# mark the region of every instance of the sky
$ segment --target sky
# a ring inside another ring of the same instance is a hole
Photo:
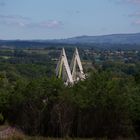
[[[0,39],[56,39],[67,38],[77,36],[87,35],[91,36],[100,35],[112,34],[123,33],[135,33],[140,32],[140,0],[0,0]]]

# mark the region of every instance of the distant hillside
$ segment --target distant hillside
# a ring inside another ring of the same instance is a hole
[[[69,47],[69,46],[73,47],[77,46],[78,47],[91,47],[95,48],[112,49],[119,49],[117,48],[124,49],[139,49],[140,51],[140,33],[137,33],[133,34],[114,34],[110,35],[94,36],[82,36],[65,39],[46,40],[0,40],[0,47],[4,48],[8,47],[17,48],[25,48],[25,47],[29,48],[33,47],[38,48],[46,47],[44,48],[53,47]]]
[[[85,43],[83,44],[94,44],[92,43],[101,44],[105,43],[109,44],[107,43],[112,44],[140,44],[140,33],[136,33],[134,34],[114,34],[110,35],[94,36],[82,36],[76,37],[65,39],[56,40],[52,40],[52,42],[62,43],[75,44],[79,43],[81,44]]]

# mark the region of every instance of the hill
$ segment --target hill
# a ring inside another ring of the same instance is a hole
[[[107,43],[112,44],[140,44],[140,33],[137,33],[133,34],[114,34],[110,35],[94,36],[82,36],[76,37],[65,39],[56,40],[52,40],[52,42],[63,43],[75,44],[78,43],[83,44],[81,43],[87,44],[85,43],[92,44],[94,43],[99,44]]]
[[[80,36],[71,38],[63,39],[44,40],[0,40],[0,47],[2,48],[13,47],[23,48],[27,47],[28,48],[33,48],[31,47],[39,48],[46,47],[44,48],[53,47],[61,47],[74,46],[75,48],[75,44],[78,47],[90,47],[108,49],[114,49],[118,48],[125,49],[140,49],[140,33],[136,33],[134,34],[114,34],[110,35],[94,36]]]

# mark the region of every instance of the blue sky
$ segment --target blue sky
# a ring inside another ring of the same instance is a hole
[[[102,35],[106,34],[127,33],[133,33],[140,32],[140,0],[0,0],[0,39],[49,39],[66,38],[75,36],[88,35]]]

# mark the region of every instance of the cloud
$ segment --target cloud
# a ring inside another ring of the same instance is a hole
[[[140,25],[140,19],[136,20],[132,23],[135,25]]]
[[[133,19],[132,24],[133,25],[140,25],[140,11],[138,11],[129,15],[128,16]]]
[[[55,20],[45,20],[47,21],[33,22],[31,22],[25,26],[27,27],[34,28],[38,28],[51,29],[56,29],[61,28],[63,24],[62,23],[61,21]]]
[[[130,17],[140,17],[140,11],[138,11],[134,13],[127,15]]]
[[[60,21],[54,20],[50,20],[48,21],[42,22],[38,24],[40,27],[51,28],[59,28],[62,24],[62,22]]]
[[[134,4],[140,4],[140,0],[116,0],[116,2],[121,3]],[[110,0],[110,1],[111,1],[112,0]]]
[[[27,27],[32,28],[42,28],[51,29],[60,28],[62,26],[62,22],[57,20],[49,20],[37,22],[32,22],[32,20],[30,18],[21,16],[19,15],[0,15],[0,23],[5,25],[12,26],[22,27],[29,28]]]
[[[121,2],[126,2],[132,4],[140,4],[140,0],[117,0]]]
[[[14,26],[12,25],[22,27],[27,25],[28,24],[29,24],[30,19],[29,18],[17,15],[0,15],[0,23],[3,24],[7,25],[11,25]]]
[[[135,3],[135,4],[139,3],[140,5],[140,0],[125,0],[131,3]]]
[[[31,18],[21,16],[19,15],[1,15],[0,13],[0,19],[4,19],[13,20],[29,20]]]

